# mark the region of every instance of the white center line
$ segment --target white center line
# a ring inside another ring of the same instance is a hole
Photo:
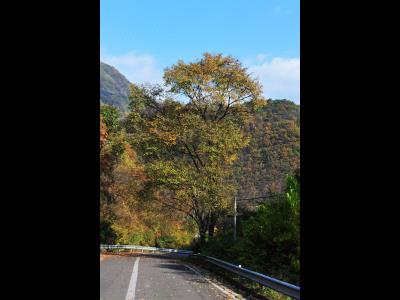
[[[135,295],[136,285],[138,274],[138,268],[140,257],[137,257],[135,261],[132,273],[130,280],[129,287],[126,296],[125,300],[133,300],[135,299]]]

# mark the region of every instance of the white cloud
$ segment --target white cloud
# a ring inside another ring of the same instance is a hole
[[[269,54],[259,54],[256,56],[256,60],[259,62],[262,62],[263,61],[269,56],[271,55]]]
[[[277,99],[288,99],[300,104],[300,58],[287,58],[275,57],[269,60],[264,60],[268,57],[264,55],[259,55],[254,59],[247,59],[248,62],[253,62],[246,64],[248,71],[256,78],[258,78],[263,87],[264,96],[268,98]]]
[[[263,87],[263,93],[265,97],[275,99],[288,99],[300,104],[300,58],[291,58],[273,57],[267,53],[262,53],[252,57],[248,57],[242,60],[244,64],[253,77],[258,78]],[[130,82],[138,84],[145,83],[157,83],[162,84],[163,71],[158,65],[156,60],[151,54],[139,54],[135,52],[131,52],[121,55],[108,55],[104,48],[101,48],[101,52],[100,56],[102,61],[113,66],[119,70]]]
[[[114,67],[124,75],[130,82],[138,84],[145,83],[162,83],[162,71],[158,68],[157,63],[154,57],[148,54],[138,54],[134,52],[130,52],[122,55],[114,56],[105,54],[104,51],[101,51],[100,60]]]

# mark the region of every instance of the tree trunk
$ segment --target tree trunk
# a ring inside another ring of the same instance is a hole
[[[212,238],[214,236],[215,226],[216,223],[215,220],[212,219],[208,228],[208,234],[209,238]]]
[[[209,217],[208,228],[208,234],[209,238],[211,238],[215,235],[214,234],[217,218],[215,211],[214,213],[211,213]]]
[[[203,229],[202,227],[201,229],[199,229],[200,240],[200,244],[201,246],[205,244],[206,232],[206,228]]]
[[[197,215],[198,220],[197,222],[199,233],[199,244],[200,248],[205,245],[206,241],[206,235],[209,230],[210,219],[210,215],[206,215],[203,213]]]
[[[208,231],[208,235],[210,239],[211,238],[214,236],[215,225],[214,224],[210,224]]]

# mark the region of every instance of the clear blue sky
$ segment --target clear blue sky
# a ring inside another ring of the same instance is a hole
[[[204,0],[200,1],[188,0],[101,0],[101,30],[100,39],[102,60],[115,66],[131,81],[139,82],[161,82],[163,68],[170,66],[180,59],[189,62],[201,57],[203,52],[220,53],[227,55],[232,55],[242,61],[252,74],[263,83],[265,96],[273,98],[287,98],[299,103],[300,16],[299,7],[299,0]]]

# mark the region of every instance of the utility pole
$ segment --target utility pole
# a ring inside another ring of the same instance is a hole
[[[268,198],[268,195],[264,196],[257,197],[251,198],[243,198],[237,199],[237,195],[235,193],[234,202],[234,218],[233,222],[234,228],[233,237],[236,242],[237,234],[236,226],[237,210],[237,200],[251,200],[260,199],[264,199]]]
[[[233,235],[235,242],[236,240],[236,224],[237,208],[237,198],[235,194],[234,201],[234,237]]]

